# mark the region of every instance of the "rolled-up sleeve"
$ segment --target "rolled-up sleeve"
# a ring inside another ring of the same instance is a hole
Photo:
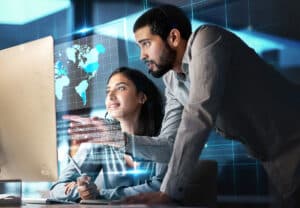
[[[188,47],[189,65],[189,75],[191,83],[188,102],[183,111],[182,118],[175,141],[173,154],[169,163],[168,170],[161,187],[161,191],[166,193],[176,199],[181,200],[183,196],[184,188],[187,187],[188,179],[193,171],[193,166],[199,158],[200,153],[207,139],[211,129],[214,124],[224,89],[225,84],[224,82],[225,76],[224,76],[228,63],[230,55],[230,51],[226,51],[225,43],[223,35],[215,27],[203,27],[196,31],[189,41],[190,47]]]

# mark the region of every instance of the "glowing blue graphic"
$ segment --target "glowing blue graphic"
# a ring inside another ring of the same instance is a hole
[[[140,169],[136,168],[138,169],[126,170],[122,171],[118,171],[112,172],[114,171],[107,172],[107,174],[114,175],[138,175],[147,174],[148,172],[149,171],[142,169]]]
[[[63,95],[63,88],[68,86],[70,83],[70,79],[69,79],[67,70],[62,63],[63,62],[57,61],[55,64],[55,83],[56,95],[57,99],[62,99]]]
[[[82,68],[86,73],[92,74],[97,71],[99,66],[98,61],[98,55],[101,54],[105,53],[105,49],[103,45],[99,44],[94,47],[96,48],[90,48],[89,46],[83,45],[85,46],[79,45],[74,45],[70,48],[66,48],[66,53],[68,58],[75,63],[77,62],[75,61],[79,61],[79,62],[78,66]]]
[[[104,149],[104,152],[92,152],[93,155],[95,160],[99,161],[103,160],[104,164],[105,163],[108,161],[113,166],[115,171],[110,171],[106,172],[106,174],[111,175],[124,175],[122,176],[129,175],[134,175],[136,176],[144,174],[149,174],[149,170],[141,168],[137,165],[140,165],[134,161],[134,162],[137,166],[131,169],[129,169],[126,167],[126,163],[124,160],[123,153],[116,153],[114,148],[110,147],[108,147]]]
[[[106,50],[104,46],[101,44],[97,44],[95,47],[100,54],[104,54]]]
[[[100,54],[104,54],[106,52],[106,48],[102,44],[98,44],[93,47],[91,47],[85,44],[75,44],[70,47],[68,47],[61,53],[65,53],[66,56],[69,63],[72,62],[75,66],[75,68],[69,68],[63,64],[67,64],[58,60],[55,65],[56,89],[56,97],[58,100],[62,100],[64,95],[62,90],[70,85],[70,79],[68,75],[68,70],[81,70],[83,74],[86,74],[85,78],[80,81],[79,84],[74,87],[75,92],[79,95],[81,99],[84,106],[87,104],[87,92],[89,85],[89,81],[94,78],[99,68],[99,61],[98,59]],[[60,58],[63,54],[59,54]]]
[[[78,94],[81,98],[83,102],[83,105],[86,105],[87,101],[86,92],[89,85],[87,80],[82,80],[84,81],[81,81],[79,85],[75,87],[75,89]]]
[[[81,29],[77,32],[80,33],[82,33],[83,34],[88,32],[92,30],[91,28],[87,28],[85,27]]]
[[[61,61],[57,61],[55,64],[55,68],[56,72],[55,70],[56,75],[60,77],[61,76],[67,76],[67,71],[65,67],[64,67],[62,62]]]
[[[92,73],[98,70],[99,65],[98,62],[94,62],[94,63],[87,64],[86,66],[83,66],[84,71],[87,73]]]

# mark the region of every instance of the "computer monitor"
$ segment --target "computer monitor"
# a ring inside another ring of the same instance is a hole
[[[41,39],[26,43],[6,49],[0,51],[0,179],[20,179],[23,181],[53,181],[57,180],[58,175],[57,164],[56,114],[55,103],[54,74],[54,53],[53,38],[49,36]]]

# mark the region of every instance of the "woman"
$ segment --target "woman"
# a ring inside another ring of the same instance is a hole
[[[160,185],[164,174],[159,175],[155,175],[155,163],[147,161],[143,161],[137,163],[128,155],[124,154],[124,149],[104,145],[90,142],[81,144],[79,149],[74,158],[82,172],[89,176],[78,177],[80,176],[73,163],[69,163],[57,182],[51,187],[50,196],[56,199],[74,201],[78,201],[81,199],[96,199],[100,198],[109,199],[119,199],[126,196],[135,195],[144,192],[148,192],[159,191]],[[109,115],[118,121],[123,132],[138,135],[146,135],[153,136],[158,135],[163,115],[163,109],[162,98],[156,86],[142,73],[136,70],[125,67],[121,67],[113,72],[109,78],[107,83],[106,108]],[[167,164],[158,164],[159,168],[166,169]]]

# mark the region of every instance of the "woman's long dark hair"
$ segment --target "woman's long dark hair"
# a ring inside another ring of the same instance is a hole
[[[137,135],[141,135],[154,136],[158,135],[160,130],[163,117],[163,99],[161,94],[159,90],[153,82],[144,74],[138,70],[127,67],[121,67],[114,70],[108,79],[107,84],[113,75],[120,73],[133,82],[137,90],[137,93],[143,92],[146,95],[147,99],[145,103],[142,106],[138,122]]]

